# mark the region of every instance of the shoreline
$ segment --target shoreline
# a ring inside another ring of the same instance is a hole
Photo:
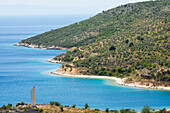
[[[159,90],[163,90],[170,91],[170,87],[166,87],[158,86],[159,87],[153,86],[149,86],[143,85],[132,83],[126,83],[123,81],[127,78],[120,79],[122,78],[112,77],[105,76],[91,75],[77,75],[65,74],[62,72],[55,72],[58,70],[51,72],[51,74],[55,74],[56,75],[68,77],[79,78],[86,78],[101,79],[113,80],[115,81],[117,85],[130,87],[139,88],[152,89]],[[59,50],[66,50],[69,48],[55,47],[47,47],[43,46],[33,45],[30,44],[30,45],[26,43],[16,43],[18,44],[14,44],[14,46],[22,46],[30,48],[48,49]],[[64,62],[55,60],[52,58],[53,59],[46,60],[46,62],[54,63],[63,64],[67,62]]]
[[[13,46],[22,46],[30,48],[36,48],[41,49],[54,50],[66,50],[69,48],[65,48],[56,46],[51,46],[37,45],[24,43],[16,43],[18,44],[13,44]]]
[[[57,72],[55,71],[50,73],[52,74],[66,77],[79,78],[86,78],[101,79],[114,80],[115,81],[117,85],[124,86],[132,87],[137,88],[153,89],[159,90],[163,90],[170,91],[170,87],[165,87],[157,86],[159,87],[148,86],[142,85],[131,83],[124,83],[124,79],[126,78],[120,79],[122,78],[112,77],[104,76],[90,75],[75,75],[65,74],[61,72]]]
[[[46,60],[46,62],[53,63],[64,64],[65,62],[54,60],[53,61],[53,57],[52,59]]]

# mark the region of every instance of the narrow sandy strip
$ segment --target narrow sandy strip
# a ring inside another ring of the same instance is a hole
[[[57,63],[62,64],[66,62],[64,62],[51,59],[45,61],[48,62],[53,63]]]
[[[67,77],[82,78],[90,78],[101,79],[105,79],[117,81],[115,82],[119,85],[120,85],[132,87],[143,88],[155,89],[164,90],[169,90],[170,92],[170,87],[154,87],[142,85],[136,84],[131,83],[133,84],[126,83],[122,82],[125,80],[120,78],[114,77],[103,76],[89,75],[73,75],[65,74],[58,72],[54,71],[56,72],[50,72],[53,74]]]

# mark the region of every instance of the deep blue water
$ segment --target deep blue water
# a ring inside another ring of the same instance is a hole
[[[0,27],[0,106],[10,103],[15,104],[15,103],[23,101],[30,104],[30,91],[33,86],[37,87],[36,88],[36,104],[46,104],[50,101],[59,101],[63,105],[70,105],[76,104],[76,107],[84,107],[84,103],[88,103],[91,108],[104,109],[107,107],[113,109],[130,108],[140,110],[144,105],[148,105],[155,109],[164,108],[162,107],[170,108],[170,91],[162,91],[146,89],[142,89],[126,87],[122,87],[114,84],[112,81],[108,80],[96,79],[74,78],[70,78],[58,76],[50,74],[50,72],[55,70],[61,66],[60,64],[54,64],[46,62],[45,61],[55,56],[65,52],[66,51],[60,50],[47,50],[35,49],[23,47],[17,47],[12,45],[23,39],[28,38],[37,34],[69,24],[80,20],[86,17],[78,18],[73,18],[72,21],[68,22],[69,17],[61,20],[63,24],[57,21],[52,22],[48,25],[44,25],[44,22],[50,20],[48,19],[43,20],[42,26],[34,22],[27,25],[22,22],[20,22],[24,24],[18,26],[11,23],[11,27],[9,24],[10,22],[3,20],[8,24],[2,23]]]

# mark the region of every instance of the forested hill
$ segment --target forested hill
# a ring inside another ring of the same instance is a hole
[[[54,30],[38,35],[22,41],[19,43],[23,43],[39,45],[57,46],[67,48],[72,48],[64,54],[55,57],[56,60],[72,63],[72,65],[66,65],[64,66],[76,68],[83,74],[104,75],[121,77],[128,76],[137,76],[146,73],[150,73],[155,80],[164,81],[170,82],[170,76],[169,72],[170,62],[170,37],[169,39],[170,34],[169,30],[170,20],[170,0],[158,0],[156,1],[152,1],[136,3],[133,3],[116,7],[107,11],[104,11],[91,18],[87,20],[76,23],[62,28]]]

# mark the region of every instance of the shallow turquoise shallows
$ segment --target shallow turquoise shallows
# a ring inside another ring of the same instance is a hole
[[[101,109],[105,109],[107,107],[111,109],[116,109],[127,108],[136,109],[138,112],[144,105],[148,105],[155,109],[164,108],[170,108],[170,91],[163,91],[146,89],[142,89],[126,87],[115,85],[113,81],[107,80],[97,79],[75,78],[62,77],[60,76],[50,74],[50,72],[55,70],[61,66],[60,64],[54,64],[46,62],[45,61],[58,55],[67,51],[62,50],[47,50],[35,49],[23,47],[17,47],[12,45],[21,40],[40,33],[62,26],[53,24],[53,26],[49,25],[39,26],[41,25],[36,26],[33,23],[32,25],[14,26],[6,25],[0,26],[0,106],[10,103],[15,104],[15,103],[23,101],[30,104],[30,90],[34,85],[36,89],[36,104],[47,104],[51,101],[59,101],[63,105],[70,105],[76,104],[76,107],[84,108],[85,103],[88,103],[91,108]],[[78,21],[73,19],[72,22]]]

